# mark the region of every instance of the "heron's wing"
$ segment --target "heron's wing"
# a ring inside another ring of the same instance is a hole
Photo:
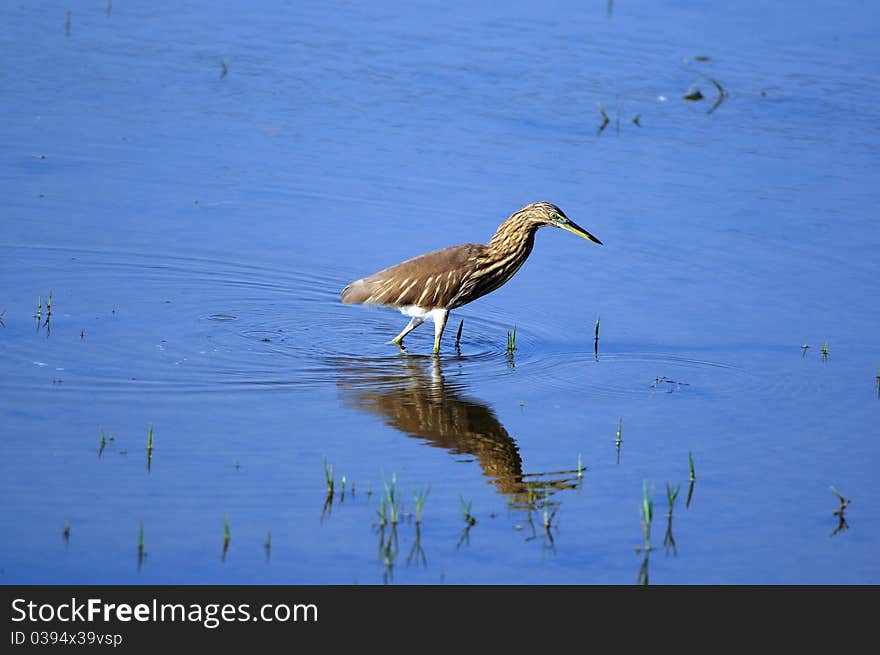
[[[341,293],[342,303],[350,304],[363,303],[396,306],[416,306],[425,308],[448,307],[472,267],[474,259],[484,252],[486,247],[481,244],[463,244],[424,254],[401,263],[349,284]]]

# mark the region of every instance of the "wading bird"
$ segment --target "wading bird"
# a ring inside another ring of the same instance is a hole
[[[403,339],[428,318],[433,318],[435,327],[434,354],[438,353],[441,339],[450,311],[473,301],[497,289],[511,278],[523,264],[532,250],[536,231],[545,225],[559,227],[598,244],[602,242],[570,219],[556,206],[547,202],[535,202],[515,212],[501,224],[488,244],[463,244],[423,254],[351,283],[340,294],[344,304],[369,304],[395,308],[411,318],[409,323],[391,342],[403,350]]]

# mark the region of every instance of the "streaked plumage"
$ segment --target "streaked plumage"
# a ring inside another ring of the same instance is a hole
[[[364,303],[393,307],[412,318],[409,325],[392,341],[402,348],[403,338],[430,316],[434,317],[435,327],[434,353],[439,352],[439,343],[450,311],[493,291],[510,279],[523,264],[533,248],[535,232],[547,224],[565,229],[597,243],[602,243],[591,234],[568,219],[560,209],[551,203],[539,202],[524,206],[502,223],[488,244],[468,243],[426,253],[351,283],[341,293],[342,302],[348,304]]]

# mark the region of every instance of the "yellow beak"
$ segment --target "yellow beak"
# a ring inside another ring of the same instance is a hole
[[[566,223],[557,223],[558,227],[598,244],[602,245],[601,241],[589,232],[569,219]]]

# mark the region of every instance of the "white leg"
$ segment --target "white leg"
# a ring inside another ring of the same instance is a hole
[[[445,309],[435,309],[432,313],[434,318],[435,328],[434,354],[439,354],[440,342],[449,314],[449,310]]]
[[[390,342],[393,343],[403,350],[403,338],[424,322],[425,318],[423,317],[413,317],[401,333]]]

